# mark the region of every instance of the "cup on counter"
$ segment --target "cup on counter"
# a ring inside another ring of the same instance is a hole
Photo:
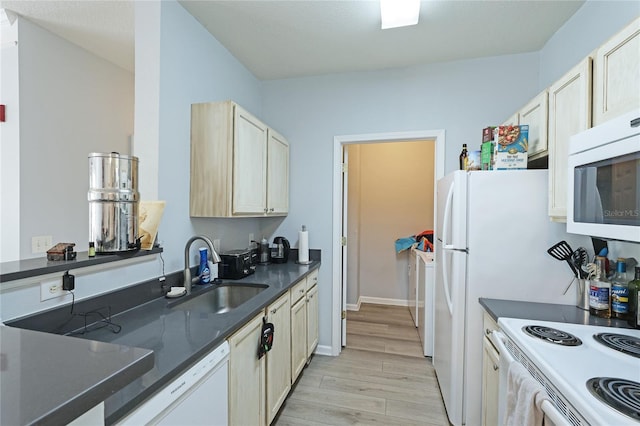
[[[576,306],[583,310],[589,311],[589,306],[590,284],[590,280],[584,279],[577,279],[576,294]]]

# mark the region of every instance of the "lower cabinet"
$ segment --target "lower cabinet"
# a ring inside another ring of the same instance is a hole
[[[291,381],[294,383],[304,368],[307,358],[307,301],[305,295],[305,282],[302,282],[291,289],[292,304],[291,309]],[[302,285],[302,295],[300,295],[299,286]],[[299,296],[295,302],[294,301],[294,296]]]
[[[489,337],[492,332],[499,328],[492,318],[485,313],[483,327],[485,331],[483,339],[483,365],[482,388],[482,425],[487,426],[498,425],[498,420],[499,379],[500,374],[499,369],[499,352],[492,343]]]
[[[307,278],[301,280],[283,295],[258,314],[228,339],[230,347],[229,372],[229,425],[266,425],[273,421],[289,394],[292,384],[296,381],[318,344],[318,317],[319,309],[318,300],[317,271],[313,271]],[[264,316],[274,327],[274,337],[272,349],[258,360],[258,347],[261,337]]]
[[[274,325],[274,338],[272,348],[266,355],[266,388],[267,416],[267,424],[270,424],[275,417],[288,395],[291,388],[291,325],[290,312],[291,312],[289,291],[287,292],[267,308],[267,315],[268,321]]]
[[[307,291],[306,299],[307,303],[307,340],[306,338],[307,345],[306,358],[309,359],[313,353],[318,344],[319,332],[318,316],[319,312],[318,295],[318,286],[315,285]]]
[[[229,338],[230,350],[229,373],[229,425],[254,425],[258,426],[266,424],[265,405],[265,356],[258,360],[257,350],[261,335],[263,313],[261,312],[242,328]]]

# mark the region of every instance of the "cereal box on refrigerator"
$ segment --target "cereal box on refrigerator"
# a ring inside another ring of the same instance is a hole
[[[527,169],[528,135],[529,125],[508,125],[506,126],[498,126],[494,131],[494,170],[502,170]]]

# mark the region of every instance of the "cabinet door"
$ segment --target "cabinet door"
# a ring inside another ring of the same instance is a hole
[[[258,359],[257,350],[261,335],[263,313],[261,312],[229,339],[230,349],[229,372],[229,425],[265,425],[266,421],[265,410],[265,357]]]
[[[597,125],[640,106],[640,18],[637,18],[629,25],[601,46],[597,51],[594,63],[594,83],[593,124]]]
[[[549,156],[549,215],[553,220],[562,222],[566,221],[567,186],[568,148],[570,137],[590,127],[591,121],[591,58],[589,56],[571,70],[549,88],[549,126],[548,130]]]
[[[289,146],[286,139],[271,129],[268,130],[268,146],[267,187],[267,204],[268,214],[273,215],[284,215],[288,213],[289,188]]]
[[[500,124],[503,126],[513,125],[517,125],[520,124],[519,121],[519,117],[518,113],[516,113],[510,117],[502,123]]]
[[[306,305],[307,307],[306,297],[303,297],[291,307],[291,378],[292,384],[296,381],[306,362],[307,356],[307,316]]]
[[[499,387],[499,355],[487,337],[483,337],[483,369],[482,392],[482,426],[492,426],[498,424],[498,409]]]
[[[290,313],[291,309],[289,292],[287,292],[267,308],[268,321],[274,324],[274,338],[272,349],[266,354],[266,372],[267,424],[270,424],[275,417],[286,398],[291,388],[291,332]]]
[[[222,102],[192,104],[191,109],[190,182],[190,215],[194,217],[229,217],[232,212],[232,191],[233,141],[233,118],[234,104],[228,101]]]
[[[236,105],[234,115],[233,174],[233,215],[254,214],[265,214],[266,204],[267,141],[267,127],[261,122],[240,107]]]
[[[546,90],[537,96],[521,109],[519,113],[519,125],[529,125],[528,156],[529,159],[535,159],[547,154],[547,143],[548,137],[547,133],[548,113],[548,93]]]
[[[319,315],[318,287],[317,285],[308,290],[306,299],[307,301],[307,358],[309,358],[313,353],[318,344],[319,328],[318,313]]]

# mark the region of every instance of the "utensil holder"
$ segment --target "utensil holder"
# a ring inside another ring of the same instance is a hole
[[[576,294],[576,306],[581,309],[588,311],[589,309],[590,282],[590,280],[582,279],[577,279]]]

